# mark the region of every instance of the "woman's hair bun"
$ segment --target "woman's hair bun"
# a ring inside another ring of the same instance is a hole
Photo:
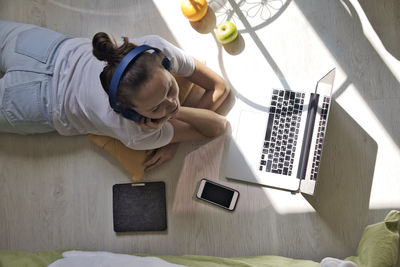
[[[106,33],[102,32],[99,32],[94,35],[92,42],[93,50],[93,55],[98,59],[102,61],[106,61],[111,64],[115,56],[115,52],[116,46],[114,43]]]

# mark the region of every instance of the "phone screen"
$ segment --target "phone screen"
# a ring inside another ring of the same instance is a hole
[[[229,209],[234,193],[234,191],[214,184],[209,182],[206,182],[204,186],[203,193],[202,191],[201,198],[202,198],[210,201],[225,207]]]

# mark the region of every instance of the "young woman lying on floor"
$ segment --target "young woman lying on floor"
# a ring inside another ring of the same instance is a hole
[[[158,36],[146,36],[134,39],[123,38],[123,42],[117,44],[104,32],[97,33],[92,40],[84,38],[72,38],[56,32],[33,25],[10,22],[0,20],[0,70],[4,75],[0,81],[0,131],[21,134],[46,133],[54,130],[63,135],[97,134],[116,138],[128,147],[137,150],[149,150],[151,155],[144,164],[148,169],[158,166],[169,159],[175,154],[178,143],[191,140],[200,140],[220,135],[226,129],[226,118],[214,112],[227,97],[229,90],[223,78],[201,63],[170,43]],[[206,90],[195,108],[181,106],[178,97],[179,89],[174,75],[180,75]]]

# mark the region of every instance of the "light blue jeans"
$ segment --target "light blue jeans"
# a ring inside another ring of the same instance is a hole
[[[23,134],[28,134],[49,132],[54,130],[52,119],[52,77],[54,69],[55,60],[62,42],[69,38],[59,33],[33,25],[4,21],[0,20],[0,72],[5,75],[0,79],[0,132],[5,132]]]

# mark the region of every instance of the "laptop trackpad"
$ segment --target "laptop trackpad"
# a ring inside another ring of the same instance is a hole
[[[258,182],[257,173],[257,169],[262,148],[265,133],[268,113],[262,112],[242,111],[237,125],[234,131],[229,148],[229,152],[227,156],[226,175],[229,178],[244,180],[251,182]]]

